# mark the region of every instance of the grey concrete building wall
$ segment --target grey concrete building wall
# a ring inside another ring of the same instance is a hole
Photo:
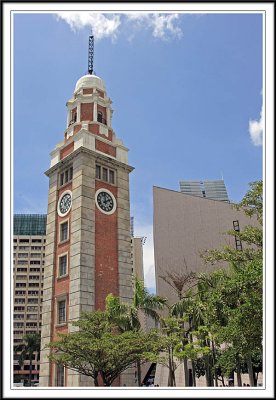
[[[95,305],[95,288],[94,284],[95,280],[95,204],[94,200],[95,194],[95,155],[81,148],[76,153],[73,159],[72,201],[71,232],[70,263],[70,284],[69,307],[69,316],[70,320],[77,320],[81,318],[81,313],[86,311],[93,312]],[[94,386],[92,377],[83,376],[69,369],[68,374],[67,387],[81,387]],[[78,329],[77,328],[69,324],[68,329],[69,333]]]
[[[133,273],[140,279],[144,280],[143,261],[143,238],[139,237],[133,237],[132,240],[133,261]]]
[[[154,214],[154,245],[157,294],[168,298],[171,303],[177,300],[176,295],[170,287],[160,276],[165,274],[168,271],[186,271],[185,263],[187,266],[187,271],[202,272],[210,272],[214,267],[205,264],[199,255],[203,250],[221,248],[226,245],[235,246],[235,239],[224,233],[227,231],[233,229],[233,221],[238,220],[240,229],[243,229],[246,225],[251,224],[258,225],[256,219],[247,217],[242,210],[238,211],[230,204],[222,201],[212,200],[189,195],[182,193],[162,188],[154,187],[153,192]]]
[[[118,260],[119,282],[119,296],[123,302],[131,302],[133,298],[132,271],[133,267],[132,257],[130,217],[130,204],[129,181],[129,174],[133,168],[127,165],[117,163],[117,186],[118,190],[117,194],[118,232]]]
[[[54,269],[56,231],[56,221],[57,217],[56,213],[57,193],[57,185],[58,173],[56,169],[49,177],[48,208],[46,232],[45,264],[44,273],[44,282],[43,299],[42,316],[41,339],[40,366],[39,386],[49,386],[50,382],[50,364],[48,358],[50,351],[47,347],[48,343],[51,341],[52,329],[53,296],[54,274],[53,267]]]

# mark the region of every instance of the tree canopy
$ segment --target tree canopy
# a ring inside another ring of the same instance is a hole
[[[100,376],[105,386],[110,386],[115,379],[124,371],[133,365],[138,360],[142,361],[147,360],[147,353],[158,352],[162,349],[162,343],[160,343],[160,335],[154,330],[149,333],[144,333],[140,331],[128,331],[119,333],[118,328],[115,324],[111,323],[107,312],[97,311],[89,313],[83,313],[82,319],[72,322],[72,325],[80,329],[74,332],[58,334],[59,340],[48,344],[53,351],[49,358],[53,361],[82,374],[93,378],[95,386],[99,386],[99,378]]]

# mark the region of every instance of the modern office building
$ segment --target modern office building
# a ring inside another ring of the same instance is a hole
[[[46,215],[28,214],[15,214],[14,219],[13,230],[14,234],[13,239],[13,329],[14,361],[13,366],[15,382],[26,381],[29,375],[30,364],[29,360],[25,360],[23,365],[20,365],[19,359],[23,343],[23,337],[28,334],[40,334],[41,330],[41,316],[43,289],[43,278],[45,251]],[[40,364],[39,359],[39,353],[35,352],[32,362],[32,381],[38,381]]]
[[[214,200],[197,195],[193,195],[157,187],[153,187],[154,218],[154,243],[156,288],[157,294],[168,298],[170,305],[178,301],[177,294],[167,282],[162,278],[167,273],[186,274],[190,272],[211,272],[214,268],[223,267],[227,268],[228,264],[220,263],[213,266],[205,264],[200,254],[205,250],[222,248],[227,245],[239,250],[245,248],[246,244],[241,242],[237,237],[227,235],[226,232],[233,229],[237,231],[242,229],[247,225],[260,226],[256,218],[246,216],[244,212],[233,207],[229,202]],[[154,381],[161,386],[166,386],[168,381],[168,369],[158,364]],[[176,386],[185,386],[183,374],[183,364],[179,363],[176,373]],[[205,378],[201,377],[197,382],[197,386],[206,386]],[[247,374],[243,379],[248,382]],[[190,371],[192,366],[188,363]]]
[[[223,180],[211,180],[199,181],[185,180],[180,182],[180,191],[183,193],[214,200],[219,200],[229,202],[229,200],[225,184]]]
[[[44,349],[45,344],[56,339],[59,332],[69,332],[73,329],[68,320],[80,319],[82,311],[104,310],[105,298],[110,293],[117,295],[125,302],[131,302],[133,297],[132,268],[129,192],[129,174],[133,169],[128,162],[128,150],[117,137],[112,127],[112,116],[111,99],[107,96],[104,81],[89,70],[88,74],[80,78],[76,83],[72,98],[67,101],[68,116],[63,141],[52,151],[50,168],[46,171],[49,181],[46,251],[42,319],[42,341],[40,386],[61,386],[76,387],[93,386],[93,379],[48,362],[49,349]],[[116,386],[122,385],[133,386],[135,382],[133,371],[128,371],[121,375],[120,380],[116,382]]]
[[[153,193],[154,215],[154,245],[156,280],[157,294],[168,298],[171,303],[178,299],[169,286],[161,277],[167,271],[184,272],[182,271],[205,272],[210,272],[212,268],[210,265],[206,265],[200,256],[201,252],[205,250],[221,248],[226,245],[228,245],[238,249],[242,249],[243,244],[235,238],[226,234],[227,231],[233,229],[239,230],[250,224],[258,225],[256,218],[246,216],[242,210],[236,210],[230,203],[222,201],[208,199],[158,187],[153,187]]]

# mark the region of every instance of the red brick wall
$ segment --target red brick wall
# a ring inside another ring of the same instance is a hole
[[[118,249],[117,218],[117,211],[110,215],[107,215],[101,212],[95,204],[95,309],[105,310],[105,298],[110,293],[117,295],[119,294],[118,281]],[[95,185],[95,189],[105,188],[111,191],[116,199],[117,195],[117,188],[108,184],[96,180]]]
[[[63,295],[67,295],[66,314],[68,319],[69,313],[69,298],[70,282],[69,278],[70,266],[70,249],[71,215],[71,211],[64,217],[57,216],[56,224],[55,253],[54,275],[53,288],[53,308],[51,326],[51,341],[57,340],[57,333],[63,332],[64,333],[68,332],[68,325],[64,325],[59,327],[56,326],[56,313],[58,296]],[[58,278],[58,256],[68,251],[68,275],[63,278]],[[59,244],[59,226],[60,222],[69,219],[69,240],[62,244]],[[55,369],[54,364],[51,364],[50,369],[50,381],[53,387],[55,384]],[[62,193],[67,190],[72,190],[72,182],[70,182],[61,188],[58,192],[58,200]],[[65,377],[65,382],[67,382],[67,371]]]
[[[60,151],[60,158],[61,160],[71,153],[73,152],[74,148],[74,142],[71,143],[65,147]]]
[[[104,135],[105,134],[100,134],[99,130],[99,126],[98,123],[93,123],[88,125],[88,131],[94,134],[99,136],[100,137],[104,138],[112,142],[112,130],[110,129],[108,129],[108,136]]]
[[[80,121],[93,121],[93,103],[85,103],[81,104],[81,110]]]
[[[88,127],[89,132],[90,132],[97,135],[99,134],[99,125],[95,123],[96,124],[89,124]]]
[[[84,88],[83,91],[84,96],[85,95],[94,93],[93,92],[93,88]]]
[[[81,124],[76,124],[73,129],[73,133],[76,134],[79,130],[80,132],[81,126]]]
[[[106,143],[96,139],[95,143],[95,147],[97,151],[98,150],[114,157],[116,157],[116,149],[115,147],[110,145]]]

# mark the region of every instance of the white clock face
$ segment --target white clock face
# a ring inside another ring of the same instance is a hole
[[[95,195],[95,198],[96,204],[100,211],[101,211],[106,214],[110,214],[109,215],[114,213],[116,209],[116,200],[114,196],[109,190],[105,189],[98,189]]]
[[[63,216],[67,215],[71,208],[72,204],[72,192],[68,190],[68,191],[63,192],[59,199],[58,203],[58,207],[57,209],[59,216],[63,217]]]

